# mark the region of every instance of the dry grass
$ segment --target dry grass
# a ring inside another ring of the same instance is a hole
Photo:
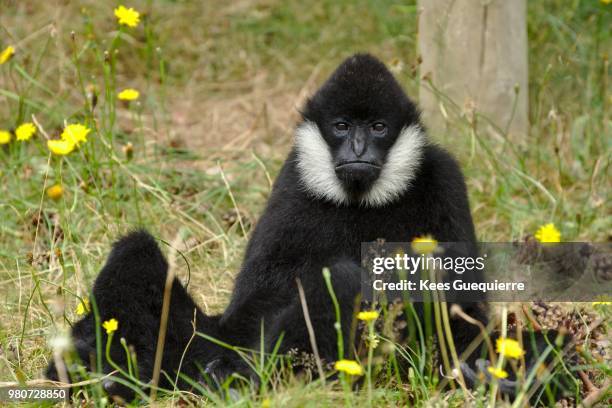
[[[47,157],[42,137],[27,146],[1,150],[0,225],[0,381],[38,378],[49,360],[48,336],[75,319],[76,294],[86,296],[114,238],[142,224],[168,243],[182,238],[181,251],[188,263],[178,260],[176,272],[206,312],[220,312],[227,302],[246,242],[228,193],[228,184],[247,229],[254,225],[268,195],[270,184],[289,148],[300,105],[342,58],[356,51],[371,51],[387,62],[398,59],[406,67],[397,76],[414,98],[420,79],[412,69],[417,61],[415,48],[416,16],[411,9],[388,2],[293,2],[244,0],[203,2],[139,1],[129,4],[146,13],[142,26],[123,35],[117,56],[116,88],[135,87],[143,93],[139,105],[118,105],[118,124],[95,137],[110,143],[112,150],[95,141],[97,150],[107,156],[93,165],[75,154],[63,167]],[[482,138],[472,151],[469,124],[459,115],[449,137],[439,139],[460,158],[466,173],[478,235],[482,241],[505,241],[523,238],[541,223],[554,220],[567,240],[604,241],[610,239],[610,172],[609,66],[602,56],[609,40],[610,11],[602,15],[597,6],[550,1],[529,4],[532,139],[514,151],[502,140]],[[78,65],[86,85],[93,84],[99,92],[96,120],[105,118],[103,54],[117,33],[110,3],[92,1],[50,3],[0,0],[0,49],[10,43],[17,45],[16,61],[32,79],[1,65],[0,75],[0,128],[11,128],[33,116],[51,136],[57,133],[65,119],[79,120],[87,116],[75,72]],[[297,383],[276,390],[273,399],[279,404],[305,405],[317,395],[331,405],[344,397],[336,390]],[[379,403],[402,404],[406,389],[389,387],[380,392]],[[61,180],[66,194],[58,203],[45,198],[44,187]],[[127,161],[121,151],[127,141],[134,144],[134,160]],[[75,48],[80,62],[72,63]]]

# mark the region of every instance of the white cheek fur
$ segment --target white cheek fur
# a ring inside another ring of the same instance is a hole
[[[335,173],[332,156],[328,146],[315,123],[310,121],[306,121],[296,128],[295,137],[295,143],[297,154],[297,165],[300,177],[305,189],[317,198],[325,199],[333,202],[337,204],[345,204],[349,201],[348,197]]]
[[[306,121],[296,128],[295,137],[298,170],[303,185],[308,192],[318,198],[330,201],[338,205],[348,204],[350,200],[340,181],[336,176],[331,153],[316,124],[310,121]],[[414,178],[422,158],[423,148],[426,142],[422,130],[419,125],[414,124],[403,129],[395,143],[390,150],[380,175],[369,190],[360,200],[361,205],[371,207],[379,207],[394,201],[407,189]]]

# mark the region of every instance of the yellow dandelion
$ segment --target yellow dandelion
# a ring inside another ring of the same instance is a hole
[[[81,302],[77,305],[76,312],[77,315],[83,315],[90,312],[90,303],[89,299],[85,297],[86,298],[83,298]]]
[[[128,101],[132,101],[138,99],[140,94],[137,90],[131,88],[127,88],[118,93],[118,98],[121,100]]]
[[[115,318],[111,318],[111,319],[104,322],[102,326],[106,331],[107,334],[110,334],[114,332],[118,329],[118,322]]]
[[[3,50],[0,54],[0,65],[5,63],[9,61],[11,59],[15,52],[15,50],[13,46],[9,46]]]
[[[496,378],[501,379],[503,379],[508,377],[508,373],[504,370],[500,368],[494,367],[489,367],[488,366],[487,371]]]
[[[353,360],[347,360],[343,359],[335,362],[334,367],[338,371],[340,371],[350,375],[358,376],[363,375],[363,369],[359,363]]]
[[[80,124],[70,124],[66,126],[61,135],[61,139],[65,141],[69,142],[77,146],[82,142],[87,142],[87,135],[91,130],[85,126]]]
[[[607,5],[612,4],[612,0],[600,0],[602,4]]]
[[[363,321],[368,322],[375,320],[378,318],[379,314],[377,311],[373,310],[371,311],[363,311],[358,313],[357,316],[358,319]]]
[[[595,306],[608,306],[612,305],[612,302],[608,301],[595,301],[597,302],[592,302],[592,305]]]
[[[517,340],[506,338],[498,338],[496,342],[496,351],[502,355],[509,358],[519,358],[525,353]]]
[[[137,26],[140,20],[140,13],[132,8],[127,8],[121,5],[115,9],[114,12],[115,15],[118,20],[119,24],[128,26],[133,28]]]
[[[412,251],[419,254],[423,254],[427,255],[432,253],[436,251],[438,242],[430,235],[425,235],[427,236],[415,237],[411,244]]]
[[[55,184],[47,189],[46,193],[49,198],[56,201],[60,199],[63,195],[63,187],[59,184]]]
[[[555,243],[560,242],[561,236],[560,232],[553,223],[549,223],[540,227],[535,233],[535,237],[539,242],[544,243]]]
[[[47,143],[48,148],[53,154],[58,155],[67,155],[73,151],[75,147],[75,144],[69,141],[63,140],[48,140]]]
[[[0,130],[0,145],[2,145],[10,143],[11,139],[11,133],[8,131],[4,130]]]
[[[33,123],[24,123],[19,126],[15,131],[16,139],[20,141],[26,141],[30,139],[36,132],[36,128]]]

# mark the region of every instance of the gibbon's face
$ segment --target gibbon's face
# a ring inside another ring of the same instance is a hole
[[[419,164],[424,139],[419,122],[417,109],[409,100],[393,76],[381,62],[369,55],[356,55],[343,62],[321,88],[308,102],[303,112],[304,122],[298,126],[296,133],[296,147],[300,177],[306,189],[315,196],[339,204],[356,204],[368,206],[381,206],[393,201],[408,187]]]

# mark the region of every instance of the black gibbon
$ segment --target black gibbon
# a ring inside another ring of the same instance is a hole
[[[265,210],[252,233],[229,305],[221,315],[204,315],[177,279],[173,284],[162,368],[171,378],[175,376],[182,358],[181,372],[192,379],[207,375],[220,380],[233,372],[249,372],[239,355],[199,336],[186,348],[192,333],[195,312],[196,330],[233,345],[260,351],[262,320],[265,334],[263,347],[269,350],[282,335],[280,354],[296,349],[311,352],[311,344],[296,285],[296,277],[303,285],[320,357],[330,363],[338,358],[335,309],[322,275],[322,267],[330,268],[332,285],[339,303],[343,338],[347,341],[354,311],[355,298],[361,293],[361,243],[383,239],[389,242],[407,242],[418,236],[430,235],[440,242],[462,242],[468,256],[477,254],[475,234],[462,171],[449,153],[429,141],[419,117],[419,111],[384,64],[370,55],[357,54],[344,61],[304,106],[301,121],[296,127],[294,145],[277,178]],[[122,336],[136,351],[140,380],[146,382],[151,379],[167,270],[167,264],[154,239],[145,232],[137,231],[117,241],[92,290],[102,322],[114,317],[121,323],[111,345],[110,357],[121,366],[126,366],[126,353],[119,341]],[[72,333],[77,354],[89,370],[96,347],[94,315],[90,313],[74,325]],[[478,326],[453,318],[451,324],[456,348],[461,353],[479,333]],[[486,304],[466,302],[460,305],[466,313],[483,324],[487,323]],[[130,398],[131,390],[109,380],[104,386],[108,393]],[[468,361],[465,371],[469,381],[476,378],[474,360]],[[47,372],[48,378],[57,379],[56,367],[52,363]],[[113,370],[104,359],[102,372]],[[189,384],[180,379],[178,387],[189,388]],[[160,385],[168,387],[168,381],[162,376]],[[107,343],[103,332],[102,345]]]

